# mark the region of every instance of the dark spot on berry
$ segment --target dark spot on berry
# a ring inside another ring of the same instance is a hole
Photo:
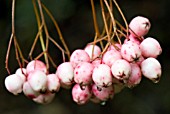
[[[78,74],[78,72],[75,73]]]
[[[103,91],[101,90],[103,89],[97,86],[97,90],[99,91]]]

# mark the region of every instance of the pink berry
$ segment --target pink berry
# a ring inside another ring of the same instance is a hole
[[[95,45],[90,45],[90,44],[86,46],[84,50],[87,52],[91,60],[95,59],[95,58],[99,57],[100,53],[101,55],[101,50],[99,46]]]
[[[31,99],[38,97],[40,94],[39,92],[33,90],[29,83],[28,82],[27,80],[25,83],[24,81],[23,87],[23,91],[24,95]]]
[[[132,68],[131,73],[131,74],[126,84],[127,86],[131,88],[132,87],[134,87],[139,84],[142,78],[142,75],[141,70],[138,64],[133,63],[129,64],[131,65],[131,70]]]
[[[155,83],[158,83],[160,79],[162,73],[161,66],[161,65],[157,59],[153,58],[150,57],[150,58],[145,59],[141,64],[141,70],[143,75],[147,78],[151,80]]]
[[[140,40],[139,37],[136,37],[131,34],[127,37],[130,39],[125,39],[124,42],[125,43],[130,40],[131,41],[138,44],[139,46],[140,44],[144,39],[143,37],[140,37]]]
[[[122,57],[119,51],[113,50],[109,50],[111,51],[106,51],[103,56],[102,61],[103,64],[107,64],[110,68],[111,67],[113,63],[117,60],[122,58]]]
[[[125,84],[126,82],[130,76],[131,72],[131,68],[130,63],[123,59],[118,59],[120,60],[116,60],[113,64],[111,68],[112,73],[115,78],[124,82]]]
[[[102,59],[100,58],[98,58],[94,60],[93,59],[92,64],[95,68],[96,67],[101,64],[102,64]]]
[[[27,73],[28,74],[33,71],[35,70],[39,70],[45,72],[43,73],[47,73],[46,65],[41,61],[39,60],[32,60],[32,61],[28,63],[26,67]]]
[[[47,89],[47,75],[43,72],[39,70],[35,70],[30,73],[29,74],[27,79],[30,85],[34,91],[43,92],[45,92]]]
[[[147,18],[140,16],[136,16],[138,17],[133,18],[130,23],[129,25],[130,31],[131,34],[136,37],[137,36],[141,37],[142,36],[146,35],[148,32],[151,26],[150,22]]]
[[[27,73],[25,68],[18,68],[15,73],[17,75],[21,77],[24,83],[26,81]]]
[[[149,57],[158,58],[156,57],[162,53],[162,49],[159,43],[156,39],[149,37],[142,41],[141,45],[140,43],[140,48],[143,56],[145,57]]]
[[[61,87],[66,88],[70,88],[74,80],[74,70],[72,65],[71,62],[65,62],[61,64],[60,64],[57,69],[56,74],[59,79],[61,86]]]
[[[79,49],[76,50],[71,54],[70,59],[71,64],[72,63],[74,69],[80,62],[90,62],[90,58],[88,54],[85,50]]]
[[[91,83],[92,81],[92,75],[94,66],[90,63],[86,62],[82,62],[80,63],[75,67],[74,72],[74,81],[79,84],[83,85],[87,85]]]
[[[126,60],[130,62],[136,61],[140,58],[141,54],[141,52],[140,48],[138,44],[131,41],[128,41],[122,45],[121,52],[122,57]]]
[[[93,84],[92,89],[93,94],[99,99],[102,101],[106,101],[113,98],[114,94],[114,89],[112,85],[105,88],[106,87],[98,87],[97,85]]]
[[[98,65],[98,66],[94,68],[92,76],[92,78],[95,84],[99,87],[107,87],[111,85],[112,85],[112,76],[111,71],[109,66],[105,64],[102,64]]]
[[[72,97],[74,102],[76,102],[76,103],[81,105],[87,103],[89,101],[92,94],[91,95],[91,90],[89,86],[83,86],[83,89],[79,84],[75,84],[72,89]]]
[[[5,86],[7,90],[15,95],[17,95],[22,92],[23,82],[22,78],[19,76],[15,74],[14,74],[7,76],[5,79]]]
[[[47,104],[51,103],[55,96],[55,93],[44,93],[46,94],[41,94],[37,97],[32,100],[35,102],[41,104]]]
[[[60,87],[60,83],[58,78],[56,74],[48,74],[47,77],[47,88],[49,92],[54,93],[59,91]]]

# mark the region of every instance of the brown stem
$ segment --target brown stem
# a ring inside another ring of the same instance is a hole
[[[113,1],[121,15],[124,21],[126,27],[127,35],[128,37],[128,34],[129,32],[128,33],[129,29],[128,24],[124,15],[122,11],[121,10],[121,9],[116,1],[117,0],[113,0]]]
[[[99,28],[98,25],[96,17],[96,13],[94,5],[94,0],[90,0],[91,2],[92,11],[93,17],[94,26],[97,37],[100,36]]]
[[[110,36],[107,23],[106,18],[105,12],[104,9],[103,0],[100,0],[101,9],[102,11],[102,15],[104,23],[105,28],[108,38],[108,42],[110,42]]]
[[[69,59],[70,57],[70,52],[66,44],[60,29],[58,24],[50,12],[45,6],[45,5],[42,4],[42,6],[48,15],[51,19],[54,24],[55,27],[59,35],[60,40],[62,43],[67,53]]]
[[[8,74],[10,74],[9,66],[8,65],[9,55],[11,47],[12,41],[15,35],[15,17],[14,19],[15,11],[15,0],[12,0],[12,31],[10,39],[8,46],[7,52],[6,55],[5,66],[7,70]]]

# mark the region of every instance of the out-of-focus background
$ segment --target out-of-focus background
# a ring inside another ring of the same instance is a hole
[[[135,16],[140,15],[148,17],[150,19],[152,26],[150,31],[147,36],[151,36],[156,38],[160,43],[163,49],[163,53],[158,58],[162,66],[162,71],[163,73],[160,82],[156,84],[152,83],[149,79],[143,78],[141,83],[136,87],[132,89],[127,88],[118,94],[115,95],[113,100],[109,101],[105,106],[103,106],[96,104],[90,102],[84,105],[80,106],[73,102],[71,95],[71,91],[62,89],[57,94],[53,102],[47,105],[40,105],[35,103],[26,97],[22,94],[18,96],[14,96],[5,89],[4,84],[4,78],[8,75],[5,66],[5,59],[6,53],[11,31],[11,0],[0,0],[0,113],[3,114],[71,114],[92,114],[90,113],[107,114],[111,113],[114,114],[169,114],[170,112],[170,67],[170,48],[168,47],[170,44],[170,0],[117,0],[124,13],[126,17],[128,22]],[[92,41],[94,36],[94,31],[91,8],[90,1],[91,0],[41,0],[50,10],[59,24],[64,37],[68,45],[71,52],[75,49],[79,48],[83,48],[87,43]],[[20,45],[25,57],[27,57],[37,31],[36,21],[32,4],[32,0],[16,0],[16,14],[15,18],[16,26],[16,34]],[[12,45],[12,49],[10,55],[9,65],[11,72],[15,72],[18,66],[15,57],[14,48]],[[50,31],[50,34],[56,38],[58,37],[54,28],[47,17],[47,24]],[[52,52],[53,56],[57,62],[61,62],[60,54],[56,53],[52,47],[50,50]],[[100,10],[98,0],[93,0],[95,1],[96,9]]]

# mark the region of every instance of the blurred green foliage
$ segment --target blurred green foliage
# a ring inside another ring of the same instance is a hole
[[[149,114],[170,114],[170,88],[169,84],[170,80],[169,73],[170,75],[170,66],[169,62],[170,54],[170,47],[169,49],[170,37],[169,39],[170,34],[169,30],[170,26],[170,15],[170,0],[139,0],[141,1],[133,0],[117,0],[123,11],[126,17],[128,22],[136,15],[142,15],[147,17],[151,20],[152,27],[148,35],[156,38],[161,44],[163,48],[163,54],[158,58],[162,65],[163,73],[161,80],[158,84],[154,84],[150,81],[144,78],[143,79],[140,85],[139,85],[133,89],[125,89],[120,93],[116,95],[113,100],[108,102],[105,106],[102,106],[97,104],[89,103],[83,106],[79,106],[72,101],[70,90],[61,90],[57,95],[55,99],[51,104],[47,105],[39,105],[26,98],[24,95],[14,96],[5,90],[4,85],[4,79],[7,75],[7,72],[5,68],[5,56],[7,48],[11,30],[11,1],[0,0],[0,65],[0,81],[1,83],[0,88],[0,113],[3,114],[47,114],[57,114],[55,113],[64,114],[89,114],[93,113],[104,114]],[[90,1],[88,0],[41,0],[49,9],[53,14],[55,18],[58,22],[64,37],[68,45],[71,52],[75,49],[79,48],[83,48],[88,42],[92,41],[94,34],[94,30],[91,10]],[[27,57],[37,31],[37,27],[36,20],[31,0],[17,0],[16,5],[16,33],[17,37],[25,56]],[[11,49],[9,64],[12,71],[15,71],[18,66],[15,57],[14,49]],[[54,38],[58,39],[58,36],[51,21],[47,17],[47,24],[48,28],[51,32],[50,33]],[[58,61],[62,58],[58,58],[57,50],[53,55]],[[97,0],[95,0],[97,10],[100,10]],[[55,52],[53,47],[52,49],[51,47],[50,52]]]

